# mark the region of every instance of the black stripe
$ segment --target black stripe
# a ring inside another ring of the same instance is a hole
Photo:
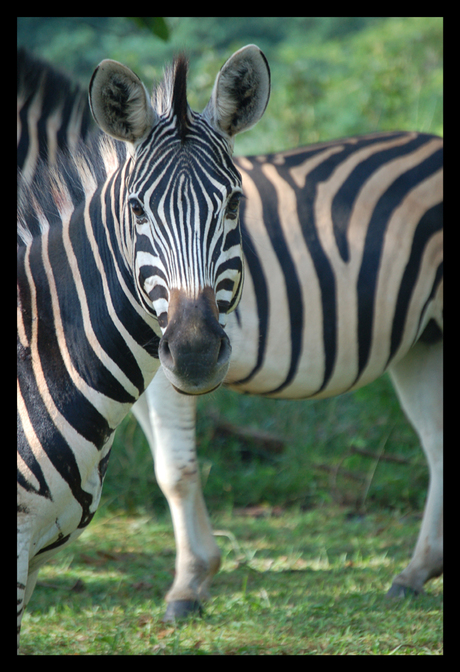
[[[428,210],[419,221],[412,244],[411,251],[400,285],[392,327],[390,352],[386,367],[390,364],[402,340],[406,318],[411,298],[418,279],[425,249],[432,236],[443,228],[443,204],[440,203]],[[442,276],[442,267],[441,272],[435,283],[436,288]],[[426,303],[420,318],[422,321]],[[434,294],[432,290],[430,297]]]
[[[331,206],[331,215],[334,233],[339,252],[344,262],[349,262],[348,240],[347,236],[350,217],[356,199],[363,186],[375,171],[387,163],[415,151],[428,142],[432,140],[432,136],[419,135],[409,142],[377,151],[357,165],[342,184],[333,198]],[[398,135],[387,138],[376,138],[371,141],[360,141],[352,147],[354,153],[371,144],[379,144],[383,141],[387,142],[397,139]]]
[[[442,150],[439,150],[419,164],[400,175],[380,198],[375,208],[369,223],[357,286],[358,306],[358,370],[356,378],[352,385],[358,381],[369,360],[372,341],[372,330],[375,307],[375,297],[383,247],[383,241],[391,215],[412,189],[439,169],[442,164]],[[392,348],[397,347],[402,337],[403,324],[405,317],[401,312],[407,310],[409,296],[405,287],[404,282],[414,282],[413,269],[406,270],[402,283],[397,307],[396,322],[393,326],[392,339]],[[437,217],[435,222],[431,224],[433,217],[424,215],[420,222],[424,224],[420,230],[416,251],[419,255],[420,242],[426,235],[421,233],[426,225],[429,229],[433,226],[439,226],[439,221]],[[416,255],[412,260],[412,266],[416,261]]]
[[[286,333],[290,331],[291,349],[290,365],[286,376],[283,382],[272,390],[264,392],[264,394],[273,394],[278,393],[288,386],[295,376],[298,366],[301,353],[302,338],[304,319],[303,309],[302,292],[296,269],[278,216],[278,201],[275,189],[271,183],[263,174],[258,165],[257,180],[262,195],[263,215],[264,224],[271,241],[273,249],[277,257],[284,276],[287,293],[289,316],[289,324]]]
[[[244,221],[244,217],[246,204],[244,200],[240,203],[240,221],[242,237],[242,242],[245,260],[245,265],[249,272],[253,281],[255,294],[258,318],[259,334],[257,345],[257,355],[256,364],[246,377],[233,382],[232,385],[237,385],[244,384],[251,380],[262,367],[266,348],[269,314],[269,307],[267,283],[265,277],[263,267],[260,260],[255,251],[251,238]],[[238,308],[236,309],[238,322],[240,323]]]
[[[283,168],[282,177],[288,181],[295,192],[296,196],[298,216],[305,243],[310,253],[314,266],[320,289],[322,309],[324,361],[324,369],[323,382],[315,393],[319,393],[327,386],[333,371],[337,355],[337,325],[336,284],[335,277],[329,259],[322,246],[318,234],[314,211],[317,193],[317,184],[328,179],[336,165],[341,162],[343,153],[348,154],[347,148],[343,152],[326,160],[310,172],[302,189],[297,186],[290,176],[287,169],[291,167],[292,161],[287,162]],[[296,329],[296,336],[301,348],[302,326],[299,321],[293,323],[293,330]],[[303,302],[300,288],[299,287],[300,296],[299,301]],[[291,292],[290,282],[288,282],[289,292]],[[303,155],[301,163],[306,159]],[[294,283],[298,284],[297,276]]]
[[[52,495],[50,491],[44,474],[42,469],[30,447],[25,435],[24,429],[22,423],[19,413],[18,412],[17,423],[17,444],[20,449],[20,453],[21,457],[38,482],[38,489],[28,481],[22,472],[17,467],[17,481],[25,490],[36,494],[52,501]]]

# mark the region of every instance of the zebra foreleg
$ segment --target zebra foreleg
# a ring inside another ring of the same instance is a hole
[[[402,406],[419,437],[429,465],[430,483],[421,528],[413,556],[408,566],[394,579],[387,596],[396,597],[422,592],[424,583],[430,578],[440,575],[443,570],[443,370],[442,366],[443,354],[443,346],[442,341],[434,345],[418,342],[401,361],[391,368],[390,373]]]
[[[220,565],[220,551],[215,542],[203,497],[195,448],[195,397],[182,395],[175,391],[160,368],[144,395],[133,409],[149,441],[154,459],[156,479],[169,504],[173,523],[177,551],[175,580],[166,597],[168,605],[164,620],[173,620],[201,610],[201,603],[208,598],[210,584]]]

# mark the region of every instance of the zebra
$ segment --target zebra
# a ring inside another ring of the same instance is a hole
[[[287,399],[322,399],[362,387],[388,370],[403,409],[419,437],[428,462],[430,477],[428,495],[418,540],[410,564],[394,579],[387,595],[393,598],[422,592],[425,581],[442,573],[443,482],[442,357],[443,348],[442,175],[443,140],[436,136],[413,132],[392,132],[347,138],[265,156],[235,158],[242,176],[245,195],[240,214],[245,262],[245,282],[239,307],[229,316],[226,331],[233,345],[231,364],[224,384],[237,392]],[[177,548],[175,580],[166,597],[166,621],[197,611],[208,597],[211,581],[221,562],[201,490],[195,443],[195,398],[178,394],[169,384],[161,369],[133,409],[150,445],[155,465],[156,477],[171,509]]]
[[[36,178],[19,190],[18,240],[18,639],[23,610],[33,591],[40,566],[81,533],[93,517],[99,502],[115,429],[150,382],[160,366],[176,390],[191,394],[205,393],[219,385],[228,370],[231,346],[223,328],[227,313],[237,308],[242,286],[242,253],[238,214],[242,180],[231,159],[235,135],[251,128],[265,112],[270,92],[270,71],[264,54],[253,44],[234,52],[218,73],[209,103],[201,115],[191,110],[186,97],[187,59],[179,55],[150,98],[141,80],[128,68],[113,60],[103,60],[93,73],[88,93],[93,116],[103,133],[69,157],[58,157],[57,168],[39,168]]]
[[[21,171],[21,179],[29,183],[33,180],[40,159],[52,165],[56,162],[59,149],[72,153],[82,139],[86,139],[92,129],[91,116],[86,93],[66,76],[47,63],[32,55],[23,48],[17,50],[17,164]]]
[[[387,165],[387,188],[380,177],[385,164],[399,157],[374,153],[390,150],[392,145],[381,144],[400,138],[403,152],[408,140],[430,141],[429,136],[401,133],[376,136],[377,145],[370,136],[317,145],[265,157],[242,157],[234,159],[243,175],[243,185],[249,197],[242,205],[243,246],[249,271],[242,302],[230,319],[229,329],[234,328],[233,341],[241,347],[234,349],[228,383],[234,383],[233,389],[244,391],[250,379],[250,393],[277,397],[327,397],[338,392],[327,381],[335,367],[333,340],[335,319],[322,308],[331,305],[331,293],[323,282],[314,314],[323,320],[323,332],[330,337],[323,345],[320,337],[313,345],[305,338],[299,343],[305,312],[302,301],[296,304],[291,298],[307,296],[309,285],[297,270],[305,261],[316,262],[310,273],[314,282],[320,258],[316,249],[308,255],[288,237],[289,230],[321,222],[329,217],[336,231],[346,232],[347,217],[356,203],[363,215],[375,213],[378,202],[376,198],[367,205],[364,192],[357,200],[358,190],[365,184],[368,170],[383,206],[387,201],[382,199],[384,191],[397,198],[404,192],[390,180],[402,180],[394,164]],[[200,608],[200,601],[206,599],[211,581],[220,564],[220,552],[215,543],[200,488],[194,442],[194,401],[174,393],[164,381],[160,370],[151,386],[133,409],[143,427],[155,458],[157,477],[171,507],[178,548],[175,583],[168,595],[166,620]],[[426,447],[431,476],[430,491],[420,535],[411,565],[394,581],[388,594],[397,596],[420,591],[424,581],[442,570],[442,537],[436,537],[441,515],[442,472],[441,435],[438,430],[438,443]],[[284,289],[280,301],[285,312],[283,319],[293,324],[291,345],[277,336],[279,308],[273,309],[279,286]],[[418,358],[417,348],[423,350],[423,343],[435,345],[440,336],[437,319],[431,318],[412,353]],[[412,394],[402,388],[402,404],[424,443],[427,428],[421,428],[417,409],[410,408]],[[427,183],[432,195],[440,200],[432,218],[434,223],[441,221],[441,177],[439,172],[436,183]],[[403,388],[409,372],[395,367],[391,374],[397,387]],[[424,568],[423,556],[430,535],[434,539],[432,556]],[[316,378],[322,382],[315,389],[311,369],[300,370],[302,363],[317,365]],[[320,167],[327,174],[332,170],[328,182],[320,175],[313,181],[306,176]],[[412,171],[410,189],[422,182],[424,177]],[[361,153],[342,153],[358,142],[365,143],[357,148]],[[368,336],[361,339],[363,354],[371,341]],[[323,193],[328,183],[334,194],[333,200]],[[424,158],[414,153],[414,170]],[[434,393],[441,423],[441,400]],[[325,374],[320,376],[321,357],[324,353]],[[416,191],[416,198],[422,213],[425,206]],[[298,381],[300,389],[289,388],[290,382]],[[272,269],[278,269],[278,283],[272,277]],[[434,408],[426,416],[435,422]],[[360,311],[362,325],[368,308]],[[189,466],[187,472],[181,466],[181,459]],[[298,305],[303,311],[295,322]],[[294,192],[290,186],[292,179],[297,183]],[[292,261],[297,248],[297,267]],[[331,160],[338,153],[337,167]],[[442,389],[439,379],[433,389]],[[366,145],[370,155],[362,154]],[[408,357],[406,367],[413,369]],[[283,367],[288,376],[282,380]],[[412,284],[407,299],[415,288]],[[415,145],[407,144],[411,152]],[[421,230],[423,215],[419,220]]]

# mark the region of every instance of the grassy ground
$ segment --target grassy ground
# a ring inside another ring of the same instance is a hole
[[[427,467],[415,435],[400,410],[388,380],[384,378],[354,394],[319,402],[276,402],[220,391],[199,401],[198,445],[205,496],[223,554],[222,568],[216,577],[204,618],[176,627],[163,624],[164,596],[173,579],[175,547],[171,523],[162,494],[156,485],[148,446],[133,419],[127,419],[116,438],[100,510],[84,535],[41,570],[40,581],[24,616],[21,654],[302,654],[442,654],[442,578],[429,583],[425,597],[392,602],[383,597],[393,578],[407,563],[416,542],[427,486]],[[281,450],[274,450],[271,441],[255,443],[218,430],[222,420],[234,426],[256,428],[283,439]],[[372,456],[356,454],[355,449],[367,451]]]
[[[404,517],[381,513],[361,517],[351,516],[338,507],[328,506],[307,512],[279,511],[265,517],[222,514],[213,519],[223,553],[223,566],[214,583],[213,594],[203,618],[175,627],[161,622],[164,611],[163,596],[171,582],[174,559],[174,541],[168,517],[129,517],[123,512],[118,515],[102,510],[79,543],[64,551],[45,567],[24,619],[21,654],[413,654],[442,654],[442,578],[430,583],[428,595],[402,601],[387,600],[384,595],[393,575],[403,568],[416,537],[419,522],[414,516]]]
[[[371,385],[351,394],[319,401],[284,401],[239,395],[223,389],[199,399],[197,423],[198,451],[206,500],[211,511],[266,503],[270,505],[295,506],[305,509],[332,502],[366,510],[386,508],[420,511],[424,504],[428,481],[426,461],[414,432],[405,419],[388,378],[384,376]],[[131,415],[117,432],[103,493],[109,506],[133,513],[142,509],[155,511],[166,510],[165,500],[155,481],[150,452],[141,430]],[[246,427],[263,431],[283,442],[282,449],[277,452],[270,444],[255,444],[221,432],[218,425],[222,420],[238,428]],[[356,455],[355,449],[369,451],[374,457]],[[385,460],[394,457],[401,461]]]

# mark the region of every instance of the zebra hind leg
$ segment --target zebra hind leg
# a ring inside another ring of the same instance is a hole
[[[443,370],[442,366],[443,354],[443,345],[442,340],[433,345],[419,341],[400,362],[390,368],[390,374],[403,409],[419,437],[428,462],[430,479],[427,499],[418,540],[410,564],[394,579],[387,597],[401,597],[422,592],[424,583],[431,578],[440,575],[443,569]]]

